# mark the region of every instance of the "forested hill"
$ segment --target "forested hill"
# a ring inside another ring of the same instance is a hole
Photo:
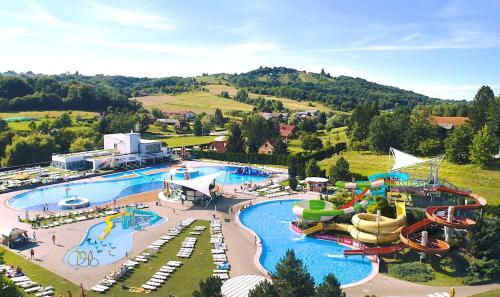
[[[263,67],[246,73],[221,75],[229,82],[239,87],[247,88],[251,92],[266,95],[270,95],[308,101],[318,101],[338,109],[346,110],[350,110],[356,106],[361,100],[378,101],[380,109],[389,109],[401,105],[412,107],[420,103],[433,103],[441,101],[441,100],[394,87],[378,84],[359,78],[344,76],[333,77],[326,73],[313,73],[282,67]]]

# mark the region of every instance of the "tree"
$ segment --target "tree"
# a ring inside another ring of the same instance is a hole
[[[329,178],[332,183],[336,182],[337,181],[348,180],[350,177],[349,167],[349,163],[342,157],[341,157],[336,161],[335,165],[330,166],[329,174]]]
[[[2,160],[2,166],[11,166],[44,162],[50,161],[52,153],[55,151],[56,145],[53,137],[45,135],[33,134],[26,137],[15,137],[10,145],[7,145],[5,152],[5,156]]]
[[[315,159],[311,158],[306,162],[305,169],[305,175],[308,177],[316,177],[321,175],[321,171]]]
[[[440,139],[438,138],[430,138],[420,142],[418,145],[418,151],[420,155],[427,156],[435,156],[443,152],[443,145]]]
[[[289,177],[296,177],[297,175],[298,169],[297,158],[293,156],[292,155],[289,159],[288,164],[288,173]]]
[[[470,124],[465,124],[456,127],[452,129],[448,136],[445,140],[445,152],[447,160],[453,163],[458,164],[465,164],[470,162],[470,145],[472,144],[472,140],[474,136],[474,130]]]
[[[474,97],[470,110],[469,115],[469,119],[471,123],[476,131],[481,129],[487,122],[490,105],[494,100],[494,94],[492,89],[488,86],[482,86],[478,91]]]
[[[241,129],[239,124],[235,123],[231,125],[227,142],[226,149],[227,152],[235,153],[239,153],[244,152],[245,148],[245,141],[243,137]]]
[[[37,125],[35,121],[30,121],[30,124],[29,122],[28,126],[30,129],[32,133],[37,133]]]
[[[225,98],[229,98],[229,94],[228,91],[221,91],[220,94],[221,97]]]
[[[289,177],[288,182],[289,187],[293,190],[296,190],[298,185],[298,182],[296,177]]]
[[[488,113],[488,125],[492,131],[496,138],[498,143],[500,143],[500,97],[495,98],[492,102],[491,102]]]
[[[279,137],[278,126],[274,121],[266,120],[260,116],[256,115],[251,115],[244,120],[243,125],[244,129],[244,133],[249,153],[253,153],[257,152],[259,147],[267,140],[272,139]]]
[[[287,154],[289,153],[287,144],[280,138],[282,137],[278,137],[274,139],[274,153],[277,154]]]
[[[25,296],[18,289],[16,285],[6,277],[2,274],[1,276],[0,274],[0,296],[17,297]]]
[[[0,117],[0,132],[6,131],[9,130],[8,123]]]
[[[210,135],[210,133],[212,130],[214,122],[214,117],[210,115],[204,115],[201,120],[201,121],[203,128],[203,135]]]
[[[222,112],[219,108],[216,108],[214,115],[214,121],[217,126],[222,127],[224,126],[224,120]]]
[[[151,114],[157,119],[163,118],[163,113],[159,108],[155,107],[151,108]]]
[[[71,144],[69,150],[71,152],[89,151],[95,148],[95,143],[92,139],[84,137],[77,137]]]
[[[202,136],[203,132],[203,127],[201,122],[200,119],[196,118],[193,123],[193,132],[195,136]]]
[[[257,287],[265,286],[266,288],[265,292],[275,292],[273,296],[284,297],[304,297],[313,296],[315,291],[314,286],[314,281],[300,259],[297,259],[293,250],[287,250],[286,254],[280,260],[276,265],[275,270],[276,272],[271,274],[273,290],[269,288],[269,284],[261,284]]]
[[[222,297],[221,290],[222,283],[221,279],[216,277],[210,276],[205,281],[201,280],[199,284],[199,290],[194,291],[192,295],[194,296],[192,297]]]
[[[472,141],[470,148],[470,158],[473,163],[480,166],[481,168],[485,168],[491,164],[494,155],[497,149],[495,138],[486,124],[482,129],[477,132],[476,133]]]
[[[323,146],[321,139],[314,135],[309,135],[309,134],[302,137],[302,142],[301,147],[305,150],[311,152],[311,151],[320,150]]]
[[[320,285],[317,287],[315,297],[346,297],[346,294],[342,290],[340,287],[340,284],[334,275],[330,273],[324,278],[324,282]]]
[[[245,89],[239,89],[235,97],[235,100],[242,102],[246,102],[249,98],[248,93]]]

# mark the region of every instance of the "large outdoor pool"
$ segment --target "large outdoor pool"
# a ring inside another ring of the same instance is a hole
[[[83,239],[79,245],[69,250],[65,257],[65,262],[71,266],[88,267],[102,265],[115,262],[127,256],[131,251],[133,243],[133,239],[132,235],[136,230],[133,228],[123,229],[121,223],[121,219],[113,219],[114,226],[110,233],[102,241],[98,239],[99,235],[102,234],[106,227],[106,222],[101,222],[96,224],[89,228]],[[166,218],[161,218],[152,225],[147,224],[146,228],[150,228],[154,226],[159,225],[165,222]]]
[[[19,209],[26,210],[42,210],[46,203],[50,210],[59,210],[58,203],[59,200],[66,198],[66,194],[89,199],[91,206],[99,205],[113,201],[115,199],[135,194],[156,190],[161,190],[163,187],[163,179],[169,180],[172,175],[168,172],[162,172],[150,174],[144,174],[148,171],[159,169],[161,167],[152,167],[154,168],[143,169],[124,172],[111,175],[111,177],[121,177],[121,179],[114,179],[108,178],[101,181],[69,183],[69,185],[65,183],[51,186],[41,187],[15,196],[8,201],[9,206]],[[241,175],[233,173],[237,167],[233,166],[205,166],[203,167],[196,167],[198,170],[197,176],[213,174],[219,172],[228,172],[219,176],[216,181],[219,184],[242,184],[246,182],[255,183],[260,183],[268,178],[264,176],[255,176]],[[173,179],[184,179],[184,174],[173,175]],[[66,193],[66,188],[69,188],[68,193]]]
[[[262,241],[262,253],[259,260],[262,266],[270,272],[274,272],[276,263],[283,257],[288,249],[293,249],[297,257],[301,259],[314,279],[317,285],[322,283],[325,276],[332,272],[342,285],[353,283],[361,280],[367,277],[372,271],[372,265],[368,258],[361,256],[351,256],[347,257],[343,255],[343,251],[348,248],[333,242],[306,237],[297,234],[290,229],[290,223],[295,217],[292,211],[292,205],[299,200],[288,200],[286,201],[273,201],[256,204],[242,211],[240,215],[240,219],[241,223],[256,233]]]

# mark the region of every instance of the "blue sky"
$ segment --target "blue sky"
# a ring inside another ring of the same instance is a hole
[[[78,71],[83,74],[114,74],[156,77],[175,75],[190,76],[204,73],[233,72],[245,72],[260,66],[283,66],[317,72],[322,68],[334,75],[356,76],[442,98],[471,99],[478,88],[485,83],[492,86],[496,93],[500,92],[500,1],[292,1],[228,1],[221,0],[203,1],[114,1],[80,0],[64,1],[0,0],[0,71],[31,71],[49,74]]]

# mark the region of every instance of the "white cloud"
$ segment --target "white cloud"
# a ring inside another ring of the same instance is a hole
[[[5,28],[0,28],[0,40],[4,40],[22,35],[25,31],[25,29],[21,27],[10,27],[12,28],[7,27]]]
[[[119,8],[104,4],[100,2],[92,1],[83,1],[92,6],[92,14],[100,20],[117,24],[124,26],[160,30],[170,30],[176,27],[167,21],[164,17],[148,12],[134,9]]]

